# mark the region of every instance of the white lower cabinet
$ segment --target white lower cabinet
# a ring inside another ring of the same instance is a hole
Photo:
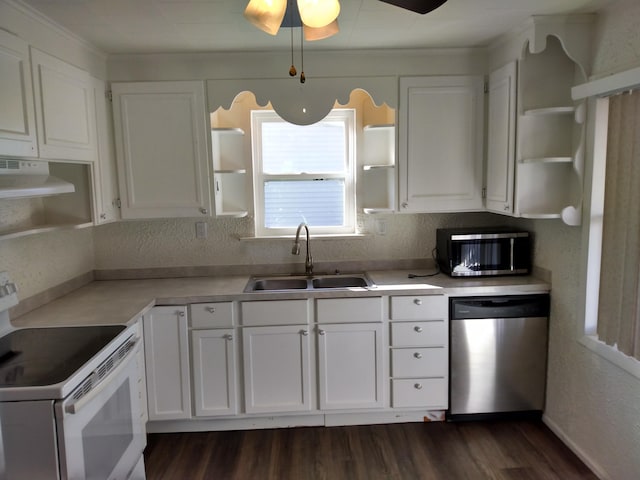
[[[349,324],[319,325],[318,330],[318,347],[319,405],[321,410],[364,408],[379,408],[384,406],[383,391],[383,345],[382,341],[383,331],[382,323],[359,323]]]
[[[237,387],[238,372],[237,367],[237,336],[234,328],[235,322],[235,312],[233,302],[216,302],[191,304],[189,310],[189,323],[191,330],[191,353],[192,367],[194,415],[198,417],[233,415],[238,414]]]
[[[235,339],[233,329],[216,329],[214,330],[195,330],[191,332],[192,347],[194,406],[196,416],[233,415],[237,413],[236,390]]]
[[[187,309],[183,306],[153,307],[144,317],[144,339],[148,410],[149,420],[163,420],[186,419],[191,417],[191,406],[188,337]]]
[[[448,352],[448,301],[445,295],[433,295],[431,296],[395,296],[390,298],[391,368],[391,408],[424,408],[436,410],[448,409],[448,373],[449,369]]]
[[[420,418],[428,410],[445,410],[448,404],[448,301],[445,295],[395,296],[236,301],[191,304],[188,309],[184,307],[156,307],[144,316],[145,352],[149,421],[175,420],[180,422],[160,422],[150,430],[169,431],[173,428],[199,429],[211,427],[218,420],[226,428],[252,428],[258,425],[277,426],[310,422],[315,425],[369,421],[380,413],[387,420],[394,409],[403,409],[398,415],[408,419]]]
[[[247,327],[243,328],[244,392],[246,413],[311,411],[310,354],[310,338],[308,325],[286,325],[281,326]]]

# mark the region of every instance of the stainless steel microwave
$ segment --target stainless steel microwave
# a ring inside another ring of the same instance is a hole
[[[441,271],[454,277],[506,275],[522,275],[530,273],[531,263],[531,245],[529,232],[519,230],[502,228],[454,228],[450,229],[436,229],[436,256]]]

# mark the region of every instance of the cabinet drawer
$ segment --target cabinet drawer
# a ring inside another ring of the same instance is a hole
[[[308,300],[278,300],[276,301],[260,301],[244,302],[241,304],[242,314],[242,325],[253,325],[257,326],[270,325],[300,325],[308,323]]]
[[[392,380],[392,407],[410,407],[431,408],[444,409],[448,408],[447,378],[435,378],[427,379],[419,378],[413,379]]]
[[[222,302],[218,303],[199,303],[190,305],[190,320],[192,328],[205,328],[230,327],[234,325],[234,315],[232,302]]]
[[[393,347],[404,346],[439,346],[448,345],[448,335],[447,322],[441,321],[407,322],[397,322],[391,324],[391,342]]]
[[[372,298],[350,298],[328,299],[319,299],[316,304],[317,312],[317,319],[318,323],[347,323],[370,322],[382,322],[382,301],[381,297],[374,297]]]
[[[391,320],[440,320],[448,318],[448,308],[447,297],[440,295],[428,295],[424,296],[397,296],[391,297],[390,316]]]
[[[439,377],[446,376],[448,371],[448,360],[447,349],[443,347],[433,347],[429,348],[392,349],[392,363],[391,368],[393,377]]]

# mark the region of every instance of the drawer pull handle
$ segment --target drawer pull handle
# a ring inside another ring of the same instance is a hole
[[[413,300],[415,301],[413,301],[415,305],[422,305],[422,300],[417,298],[415,299]]]
[[[423,330],[424,329],[420,326],[415,326],[414,329],[416,332],[421,333]]]
[[[206,307],[206,311],[213,314],[216,311],[214,307]]]
[[[422,353],[418,352],[415,352],[413,356],[417,359],[421,359],[423,357]]]
[[[414,383],[414,388],[418,390],[421,390],[423,388],[422,385],[423,384],[417,383],[415,385]]]
[[[303,336],[307,336],[309,335],[309,331],[307,330],[302,330],[301,333]]]
[[[326,331],[325,333],[325,330],[321,329],[318,331],[319,335],[325,335]]]

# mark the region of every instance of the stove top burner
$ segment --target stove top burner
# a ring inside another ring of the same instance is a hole
[[[72,375],[127,327],[120,325],[101,326],[26,328],[13,331],[0,339],[0,388],[13,387],[48,386],[62,382]]]

